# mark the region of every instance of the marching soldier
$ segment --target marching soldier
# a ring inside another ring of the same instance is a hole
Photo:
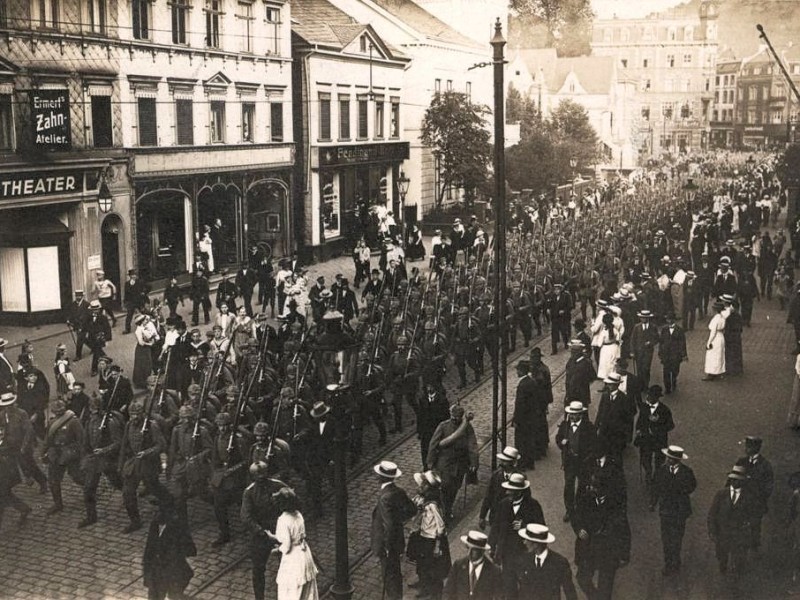
[[[464,306],[458,309],[458,320],[455,325],[453,333],[453,353],[460,380],[460,388],[465,388],[467,384],[466,366],[468,363],[473,372],[476,385],[480,381],[481,373],[477,359],[477,349],[480,343],[480,334],[475,324],[472,323],[468,308]]]
[[[394,416],[394,426],[390,433],[400,432],[403,428],[402,409],[404,399],[416,414],[417,410],[416,394],[417,390],[417,374],[416,361],[413,357],[409,359],[409,339],[404,335],[400,335],[397,339],[397,349],[390,357],[386,371],[387,381],[391,382],[390,386]]]
[[[214,439],[211,458],[212,472],[209,480],[215,516],[219,530],[219,535],[212,543],[212,547],[220,547],[230,541],[229,507],[239,501],[247,483],[247,473],[246,464],[250,436],[240,426],[239,431],[234,431],[231,416],[225,411],[216,416],[217,434]]]
[[[158,479],[160,467],[160,454],[165,451],[166,445],[161,431],[156,422],[145,416],[143,403],[134,400],[129,407],[129,420],[125,427],[121,445],[118,465],[123,481],[123,500],[130,522],[123,532],[127,534],[140,529],[142,525],[138,507],[137,492],[140,482],[144,481],[148,492],[159,498],[164,498],[167,492]]]
[[[189,404],[184,404],[179,410],[179,421],[172,433],[168,456],[167,471],[170,483],[170,491],[175,499],[178,512],[182,517],[187,518],[187,498],[204,491],[210,469],[209,464],[210,455],[212,450],[212,440],[207,428],[198,421],[199,417],[194,406]]]
[[[241,518],[250,535],[250,555],[252,566],[252,581],[255,600],[265,600],[266,580],[265,576],[266,564],[272,551],[276,544],[273,533],[279,516],[278,508],[273,496],[287,485],[281,481],[270,477],[270,469],[267,463],[262,460],[251,464],[249,471],[254,483],[245,489],[242,500],[241,511]]]
[[[89,416],[85,427],[83,440],[84,458],[82,464],[85,476],[83,494],[86,513],[86,517],[77,527],[84,528],[97,522],[97,489],[102,475],[106,476],[111,485],[118,490],[122,490],[122,481],[117,468],[124,426],[120,414],[113,411],[102,412],[102,401],[99,395],[95,394],[89,400]]]
[[[573,307],[573,300],[571,294],[565,290],[563,284],[559,283],[555,283],[553,287],[553,291],[550,297],[549,308],[551,320],[551,333],[552,355],[557,354],[559,338],[563,343],[566,350],[571,334],[571,314]]]
[[[353,461],[357,460],[362,455],[363,441],[363,431],[366,424],[370,421],[375,424],[379,434],[379,445],[383,446],[386,442],[386,427],[384,422],[385,402],[384,396],[385,384],[382,376],[383,370],[380,366],[371,364],[368,352],[361,351],[358,357],[358,393],[354,395],[360,403],[353,416],[353,433],[351,443],[351,449]]]
[[[53,499],[53,506],[48,510],[48,514],[54,514],[63,510],[63,504],[61,483],[66,471],[77,484],[83,487],[84,477],[81,468],[81,445],[83,434],[83,429],[78,418],[72,411],[68,411],[63,401],[58,399],[51,403],[50,410],[53,416],[47,427],[43,454],[48,464],[48,481]]]

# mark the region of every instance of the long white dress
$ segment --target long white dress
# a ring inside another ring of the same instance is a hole
[[[620,345],[620,339],[619,335],[615,333],[615,339],[611,340],[609,336],[609,330],[604,328],[600,333],[600,339],[601,343],[598,364],[597,377],[603,379],[609,374],[615,372],[616,363],[620,355],[621,350]]]
[[[704,371],[709,375],[719,375],[724,374],[726,370],[725,357],[725,342],[723,333],[725,325],[725,316],[719,312],[710,321],[708,327],[710,332],[706,348]],[[710,344],[711,349],[707,349]]]
[[[275,534],[280,543],[279,549],[282,554],[282,558],[276,578],[278,600],[317,600],[319,596],[316,582],[317,570],[313,560],[310,548],[307,543],[303,516],[298,512],[283,512],[278,519]]]

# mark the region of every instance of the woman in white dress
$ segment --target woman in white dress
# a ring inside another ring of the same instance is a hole
[[[318,572],[310,548],[307,543],[304,519],[299,510],[299,502],[292,489],[284,488],[272,496],[282,512],[277,521],[275,534],[270,536],[280,545],[273,551],[282,553],[282,557],[276,578],[278,600],[318,600],[318,594],[316,578]]]
[[[621,338],[614,325],[614,317],[612,313],[607,313],[602,317],[603,327],[600,334],[601,345],[597,373],[598,378],[605,379],[609,373],[615,373],[616,362],[620,355],[620,344]]]
[[[708,327],[710,332],[706,347],[705,363],[704,368],[705,376],[703,380],[713,380],[726,373],[724,329],[726,317],[724,311],[724,305],[720,302],[716,302],[713,306],[716,313],[710,321]]]
[[[215,267],[213,251],[213,241],[210,234],[210,226],[205,225],[203,234],[200,237],[198,241],[198,248],[206,260],[207,272],[215,272]]]

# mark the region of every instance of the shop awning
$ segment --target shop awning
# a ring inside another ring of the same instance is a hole
[[[74,233],[58,219],[47,215],[43,215],[39,212],[30,210],[21,211],[7,211],[0,220],[0,246],[18,245],[22,243],[26,245],[38,245],[37,240],[45,244],[52,241],[54,237],[69,237]]]

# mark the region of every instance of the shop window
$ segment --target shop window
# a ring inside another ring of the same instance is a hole
[[[92,128],[93,146],[99,148],[105,148],[113,146],[111,100],[110,96],[102,96],[96,95],[91,97],[91,110]]]
[[[132,0],[132,34],[135,39],[145,40],[150,39],[150,0]]]
[[[319,139],[327,141],[331,139],[331,98],[329,93],[321,93],[319,96]]]
[[[395,139],[400,137],[400,103],[399,98],[391,98],[391,114],[390,133],[390,137]]]
[[[175,44],[187,44],[187,32],[188,12],[190,8],[187,0],[173,0],[170,4],[172,25],[172,42]]]
[[[137,97],[139,146],[158,146],[157,128],[156,99],[147,97]]]
[[[328,239],[340,236],[341,232],[340,221],[340,208],[339,193],[337,187],[336,176],[332,173],[324,172],[320,174],[321,219],[324,238]]]
[[[210,132],[210,139],[211,143],[225,143],[225,103],[222,101],[210,101],[210,120],[209,124]]]
[[[255,105],[253,102],[242,103],[242,122],[241,126],[242,134],[242,142],[254,142]]]
[[[176,125],[176,139],[178,145],[194,145],[193,133],[194,129],[193,120],[193,100],[189,99],[176,99],[175,103]]]
[[[206,33],[205,46],[213,48],[220,48],[221,23],[223,14],[222,9],[222,4],[221,0],[206,0],[206,5],[205,9],[206,17]]]
[[[62,309],[61,300],[59,254],[57,245],[40,247],[18,248],[8,247],[0,248],[0,290],[2,290],[2,310],[13,312],[36,312]]]
[[[59,0],[32,0],[32,7],[33,23],[37,24],[40,29],[58,29],[60,22],[60,7]]]
[[[266,30],[267,54],[280,55],[281,51],[280,45],[281,43],[281,11],[280,6],[268,5],[266,7],[265,19],[267,26]]]
[[[13,115],[12,108],[12,96],[9,94],[2,94],[0,97],[0,150],[12,150],[14,146]]]
[[[237,19],[239,23],[239,31],[240,51],[246,53],[251,53],[253,50],[253,5],[249,2],[238,2]]]
[[[105,0],[84,0],[86,8],[86,21],[85,23],[90,31],[95,33],[104,34],[106,33],[106,20],[107,12]]]
[[[375,101],[375,110],[374,137],[379,138],[383,138],[385,133],[385,105],[383,96],[376,96]]]
[[[350,125],[350,96],[339,96],[339,139],[344,140],[349,140],[351,136]]]
[[[184,194],[171,191],[156,191],[136,201],[136,220],[135,218],[138,262],[140,273],[143,279],[154,279],[168,276],[174,273],[182,271],[186,268],[188,250],[190,261],[192,256],[191,233],[187,231],[187,223],[191,222],[191,206],[188,199]],[[213,250],[215,262],[222,262],[219,258],[216,246]]]
[[[270,128],[271,126],[270,139],[273,142],[282,142],[284,137],[283,126],[283,103],[279,102],[270,102]]]
[[[357,137],[360,139],[368,139],[368,101],[366,97],[358,99],[358,128]]]

